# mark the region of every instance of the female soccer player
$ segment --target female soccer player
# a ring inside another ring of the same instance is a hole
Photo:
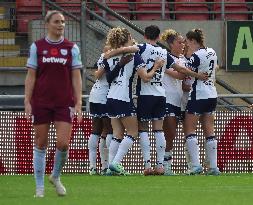
[[[90,106],[90,113],[93,117],[92,122],[92,132],[89,139],[88,143],[89,153],[90,171],[90,175],[94,175],[97,174],[96,165],[96,161],[98,141],[99,141],[99,150],[101,161],[102,168],[101,175],[106,175],[111,173],[107,171],[108,165],[108,151],[111,140],[113,137],[112,132],[111,121],[108,117],[108,112],[106,104],[108,91],[109,91],[109,84],[111,84],[107,82],[106,72],[103,66],[104,53],[110,49],[110,46],[105,46],[104,51],[101,56],[97,63],[98,70],[95,72],[95,76],[97,79],[91,90],[89,98]],[[120,68],[130,61],[130,58],[129,60],[125,58],[121,58],[121,61],[117,64]],[[100,141],[98,140],[100,136]]]
[[[139,54],[135,53],[131,61],[124,66],[120,71],[118,76],[114,79],[109,90],[107,98],[107,103],[112,124],[113,130],[113,134],[116,138],[111,141],[110,149],[109,150],[111,158],[113,159],[111,164],[109,166],[110,169],[120,174],[124,174],[126,173],[124,169],[120,164],[123,158],[131,147],[135,140],[138,135],[138,125],[135,108],[133,103],[132,94],[132,83],[135,72],[147,83],[155,74],[156,70],[163,66],[163,60],[158,60],[154,65],[153,69],[148,73],[145,67],[145,64]],[[108,34],[107,38],[107,42],[111,48],[115,49],[132,45],[133,44],[131,36],[127,29],[118,27],[111,30]],[[117,62],[119,62],[122,55],[118,55],[111,58],[105,61],[105,66],[107,70],[113,70]],[[127,136],[123,139],[121,143],[119,144],[120,141],[123,137],[125,129],[126,129]]]
[[[204,135],[206,139],[206,158],[208,169],[207,174],[214,175],[219,175],[220,172],[217,166],[217,142],[216,138],[214,134],[214,113],[216,108],[217,100],[217,92],[214,84],[215,78],[215,69],[217,66],[217,56],[215,51],[211,48],[205,47],[204,42],[204,35],[202,30],[198,29],[193,29],[186,34],[186,40],[188,45],[194,52],[191,57],[187,65],[192,68],[193,71],[197,72],[201,71],[203,72],[207,72],[209,77],[207,81],[201,81],[195,78],[190,92],[189,100],[187,104],[186,110],[185,123],[185,132],[186,146],[190,156],[192,167],[188,174],[199,174],[204,170],[200,164],[199,153],[199,147],[197,138],[196,133],[196,128],[199,120],[201,116],[202,127]]]
[[[45,22],[47,30],[47,36],[35,42],[31,45],[29,58],[27,62],[28,71],[25,82],[25,112],[28,119],[31,114],[35,133],[35,142],[33,162],[34,166],[34,171],[36,186],[36,192],[35,197],[44,197],[45,158],[48,141],[48,134],[51,122],[55,124],[57,141],[56,144],[56,150],[53,171],[48,180],[55,186],[57,194],[60,196],[66,195],[66,190],[60,180],[60,174],[68,156],[69,140],[70,140],[72,125],[72,119],[75,113],[78,114],[79,121],[81,116],[81,108],[82,104],[81,93],[81,77],[80,70],[82,66],[79,49],[77,45],[64,38],[65,19],[62,13],[54,10],[48,12],[45,18]]]
[[[108,118],[108,114],[106,105],[107,97],[106,97],[109,89],[109,85],[107,81],[105,76],[103,67],[101,67],[103,60],[103,53],[97,63],[97,67],[98,69],[95,73],[96,81],[91,90],[89,98],[90,106],[90,113],[93,117],[92,122],[92,131],[88,141],[89,155],[90,171],[90,175],[93,175],[97,174],[96,164],[97,150],[98,142],[99,142],[99,149],[102,167],[101,175],[105,175],[108,167],[107,150],[109,146],[110,141],[112,137],[112,131],[110,119]],[[105,46],[104,51],[105,52],[109,50],[109,46]],[[100,143],[99,139],[100,137]]]
[[[163,79],[163,87],[165,88],[166,98],[166,110],[165,117],[163,123],[163,128],[165,136],[166,142],[166,146],[164,158],[164,168],[165,170],[164,175],[172,175],[174,174],[171,169],[173,141],[176,136],[176,132],[178,121],[181,115],[181,102],[183,93],[182,88],[182,81],[185,77],[185,75],[178,72],[172,69],[166,69],[164,78]],[[170,50],[169,54],[174,60],[178,64],[185,67],[186,62],[183,56],[184,44],[184,38],[179,33],[172,29],[168,29],[163,32],[161,36],[161,40],[165,42]]]

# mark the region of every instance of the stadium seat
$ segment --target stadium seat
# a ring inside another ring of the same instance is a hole
[[[178,12],[183,12],[181,13],[176,13],[175,16],[176,20],[208,20],[209,18],[208,7],[205,0],[175,0],[175,11]],[[194,3],[186,3],[187,2],[194,2]],[[190,12],[188,13],[182,13],[184,12]],[[196,11],[198,13],[193,13]],[[200,3],[195,3],[196,2],[198,2]],[[204,13],[201,13],[202,12]]]
[[[75,15],[80,16],[81,14],[81,0],[55,0],[56,5],[57,4],[65,10]]]
[[[106,0],[105,2],[108,7],[114,11],[125,17],[125,18],[130,19],[131,15],[130,7],[128,3],[128,0]],[[112,16],[107,13],[107,15],[106,16],[108,20],[116,20],[116,18]]]
[[[17,31],[18,33],[27,34],[28,32],[28,26],[29,22],[33,20],[40,19],[41,17],[40,15],[29,13],[31,14],[25,14],[27,15],[21,14],[17,15]]]
[[[136,16],[137,20],[161,20],[162,18],[162,14],[161,16],[162,11],[162,7],[161,0],[136,0]],[[165,5],[165,10],[168,11],[169,11],[167,1]],[[168,20],[169,16],[169,15],[167,14],[165,15]],[[139,12],[151,12],[149,13],[137,13]],[[151,3],[148,3],[149,2]],[[154,4],[155,3],[157,4]]]
[[[16,5],[17,13],[20,12],[40,12],[41,14],[42,6],[42,0],[16,0]]]
[[[245,0],[225,0],[225,12],[237,12],[232,14],[231,13],[225,14],[225,19],[230,20],[248,20],[248,14],[239,13],[242,12],[247,12],[248,10]],[[215,0],[214,9],[215,12],[221,12],[221,0]],[[216,20],[220,20],[221,18],[221,14],[216,14]],[[236,3],[233,3],[234,2]],[[234,4],[231,4],[232,3]]]

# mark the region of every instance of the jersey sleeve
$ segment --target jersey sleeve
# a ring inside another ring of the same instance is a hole
[[[33,43],[30,47],[28,60],[27,61],[26,67],[28,68],[37,69],[38,66],[37,57],[38,59],[37,54],[37,47],[35,43]]]
[[[83,67],[81,60],[81,57],[79,48],[75,43],[71,51],[72,55],[72,69],[79,69]]]
[[[194,53],[189,60],[187,64],[187,67],[189,67],[194,71],[199,67],[200,63],[200,58]]]
[[[105,69],[106,72],[109,72],[110,71],[110,67],[108,62],[107,59],[102,58],[104,59],[102,59],[101,68]]]
[[[144,61],[140,55],[139,54],[135,54],[134,57],[134,69],[137,70],[142,67],[145,67],[146,65]]]
[[[104,60],[103,55],[101,55],[96,64],[97,64],[97,68],[100,69],[102,68],[103,70],[105,65],[104,64]]]
[[[170,53],[167,53],[166,67],[166,69],[171,69],[172,65],[176,63],[175,62],[173,58],[168,54]]]

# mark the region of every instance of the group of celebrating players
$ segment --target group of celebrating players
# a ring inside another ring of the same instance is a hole
[[[96,161],[98,142],[102,166],[102,175],[129,175],[120,163],[139,135],[140,145],[144,160],[144,175],[173,175],[171,168],[172,159],[173,141],[175,137],[178,120],[182,118],[187,163],[189,168],[186,174],[200,174],[203,170],[199,158],[199,147],[195,129],[200,120],[206,141],[206,158],[207,174],[214,175],[220,174],[217,164],[217,141],[214,134],[214,113],[217,102],[217,93],[214,85],[217,62],[217,56],[213,49],[205,47],[203,32],[199,29],[193,29],[186,34],[186,39],[179,33],[171,29],[166,30],[160,35],[159,27],[151,25],[145,29],[145,44],[136,44],[127,29],[118,27],[109,31],[103,53],[97,63],[96,80],[90,94],[90,112],[93,117],[92,132],[88,142],[89,152],[90,174],[97,174]],[[78,46],[64,38],[65,19],[62,13],[54,10],[47,13],[45,20],[47,36],[31,44],[29,57],[27,63],[27,74],[25,82],[25,111],[27,119],[32,120],[35,133],[34,144],[33,163],[36,186],[35,197],[44,197],[45,192],[44,183],[46,160],[46,151],[48,144],[48,135],[51,123],[54,123],[56,131],[56,149],[53,170],[49,178],[50,183],[54,185],[56,192],[59,196],[65,196],[67,192],[60,179],[60,175],[68,157],[69,143],[71,135],[73,115],[77,114],[79,121],[81,117],[82,97],[82,85],[80,69],[83,67]],[[156,142],[157,162],[153,170],[150,159],[150,142],[148,134],[148,127],[150,121]],[[159,39],[169,48],[169,52],[156,45]],[[134,104],[133,90],[136,90],[137,100],[137,109]],[[136,73],[138,77],[137,84],[132,84]]]
[[[88,142],[90,169],[90,175],[97,174],[96,159],[98,146],[102,165],[101,170],[102,175],[129,175],[121,164],[123,159],[138,137],[144,161],[144,175],[174,175],[171,167],[172,161],[173,141],[176,136],[176,131],[179,120],[183,125],[183,131],[185,138],[185,155],[188,166],[187,174],[191,175],[203,173],[203,169],[199,157],[199,147],[196,132],[198,121],[200,121],[206,141],[205,145],[207,174],[212,175],[220,175],[217,165],[217,142],[214,132],[214,114],[217,102],[217,92],[214,84],[215,78],[215,70],[217,66],[217,56],[214,50],[205,46],[203,30],[195,29],[188,31],[185,38],[173,29],[165,30],[160,36],[160,29],[154,25],[146,26],[144,37],[145,43],[137,44],[127,29],[121,27],[113,28],[108,32],[106,44],[100,58],[97,63],[97,69],[95,73],[96,81],[90,93],[90,113],[93,117],[93,128]],[[151,123],[156,145],[156,166],[152,168],[150,157],[150,141],[148,133],[149,123]],[[169,52],[156,44],[159,40],[167,47]],[[134,93],[137,97],[137,103],[133,97]],[[137,73],[137,84],[134,80]]]

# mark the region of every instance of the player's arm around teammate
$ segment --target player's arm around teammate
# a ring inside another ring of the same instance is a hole
[[[30,55],[27,64],[28,71],[25,83],[25,111],[28,118],[31,114],[35,133],[35,142],[33,162],[34,166],[34,171],[36,186],[36,197],[44,197],[45,158],[48,141],[48,135],[51,122],[54,123],[56,130],[56,150],[53,171],[49,178],[51,183],[55,186],[57,194],[61,196],[66,195],[66,190],[60,180],[60,174],[64,165],[67,160],[69,144],[72,126],[72,119],[75,112],[81,117],[81,79],[80,68],[82,68],[82,64],[80,60],[80,51],[76,44],[69,41],[63,37],[65,25],[65,17],[58,11],[49,11],[46,16],[45,20],[47,31],[47,36],[33,43],[30,49]]]
[[[155,69],[157,69],[161,66],[158,62],[157,68],[156,65],[150,75],[146,72],[145,65],[141,57],[137,54],[135,54],[130,62],[126,64],[119,74],[112,83],[109,90],[107,97],[107,104],[109,112],[111,119],[113,130],[113,136],[116,138],[111,141],[109,152],[109,161],[110,163],[109,168],[119,174],[127,174],[123,167],[121,166],[121,162],[124,157],[132,146],[138,134],[138,125],[137,121],[135,108],[133,103],[132,94],[132,82],[135,72],[139,75],[146,80],[150,79],[150,76],[155,73]],[[114,49],[122,47],[131,45],[133,44],[131,36],[128,30],[124,28],[117,27],[109,31],[107,38],[107,43]],[[113,70],[115,66],[122,56],[122,55],[111,58],[105,61],[105,67],[109,70]],[[125,129],[127,135],[124,137]]]
[[[165,136],[166,142],[166,146],[164,160],[165,175],[174,175],[171,165],[172,163],[172,158],[173,140],[175,139],[177,126],[181,115],[181,101],[183,92],[181,87],[182,85],[182,80],[185,76],[185,75],[176,71],[171,68],[166,68],[165,75],[163,79],[163,85],[165,89],[166,99],[166,110],[165,117],[163,123],[163,128]],[[179,33],[172,29],[168,29],[163,32],[160,38],[166,43],[170,50],[169,54],[174,60],[178,65],[185,66],[185,61],[182,55],[184,47],[184,38]]]

